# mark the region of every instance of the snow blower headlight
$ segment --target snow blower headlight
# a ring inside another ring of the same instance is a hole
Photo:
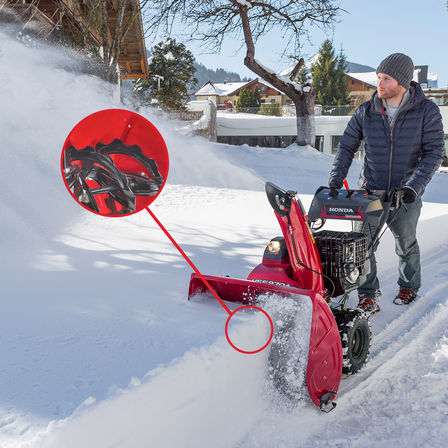
[[[270,241],[267,246],[268,250],[271,254],[275,254],[275,255],[279,254],[279,253],[281,249],[281,245],[280,241],[274,240],[272,241]]]

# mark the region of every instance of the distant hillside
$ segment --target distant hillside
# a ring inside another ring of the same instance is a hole
[[[374,72],[376,69],[372,67],[365,65],[352,62],[346,60],[346,73],[357,73]],[[307,59],[305,62],[305,69],[311,79],[311,69],[314,64],[316,64],[319,55],[315,54]],[[285,76],[289,76],[295,66],[296,65],[291,65],[283,70],[279,75]]]
[[[203,64],[199,63],[195,63],[196,71],[195,75],[198,80],[197,85],[196,83],[197,90],[204,84],[209,81],[211,81],[214,83],[223,83],[224,81],[233,82],[249,81],[249,78],[245,78],[241,79],[240,75],[235,72],[229,72],[221,68],[215,69],[217,70],[207,68]]]
[[[362,73],[375,71],[376,69],[369,66],[351,62],[347,61],[347,68],[346,72],[350,73]]]

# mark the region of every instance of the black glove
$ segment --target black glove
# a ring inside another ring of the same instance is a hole
[[[335,196],[339,193],[336,191],[342,188],[342,182],[337,180],[334,180],[329,182],[329,186],[331,190],[330,192],[330,196]]]
[[[343,181],[335,180],[331,180],[329,183],[329,185],[330,189],[335,190],[337,189],[341,189],[343,185],[342,182]]]
[[[411,187],[405,186],[396,191],[393,201],[394,202],[396,207],[400,207],[403,204],[409,204],[415,201],[417,197],[417,193]]]

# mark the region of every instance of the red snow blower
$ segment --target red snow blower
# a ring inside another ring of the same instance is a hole
[[[356,373],[366,361],[369,353],[371,332],[367,314],[360,310],[347,308],[349,293],[363,283],[369,271],[369,261],[374,245],[387,218],[390,204],[387,193],[383,191],[351,190],[333,190],[322,186],[316,191],[307,216],[300,200],[295,191],[285,191],[269,182],[265,184],[267,196],[278,220],[283,236],[274,238],[268,244],[263,255],[262,263],[254,268],[246,280],[225,277],[209,276],[204,277],[223,300],[245,304],[256,304],[258,296],[275,295],[296,300],[311,300],[312,312],[308,359],[306,370],[306,383],[311,400],[324,411],[328,412],[335,407],[334,399],[337,393],[342,373],[349,374]],[[320,230],[327,219],[363,221],[378,227],[372,236],[363,233]],[[278,364],[273,366],[275,384],[279,390],[291,397],[295,396],[286,379],[286,368],[274,337],[270,351],[277,354],[269,358]],[[200,293],[207,293],[208,289],[198,275],[193,273],[189,289],[189,298]],[[300,315],[294,325],[300,324]]]

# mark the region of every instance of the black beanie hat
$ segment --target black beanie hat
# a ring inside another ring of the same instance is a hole
[[[380,64],[377,69],[375,73],[383,73],[388,75],[395,79],[400,85],[407,89],[410,87],[410,83],[413,78],[414,66],[413,62],[410,57],[404,54],[400,53],[394,53],[385,58]]]

